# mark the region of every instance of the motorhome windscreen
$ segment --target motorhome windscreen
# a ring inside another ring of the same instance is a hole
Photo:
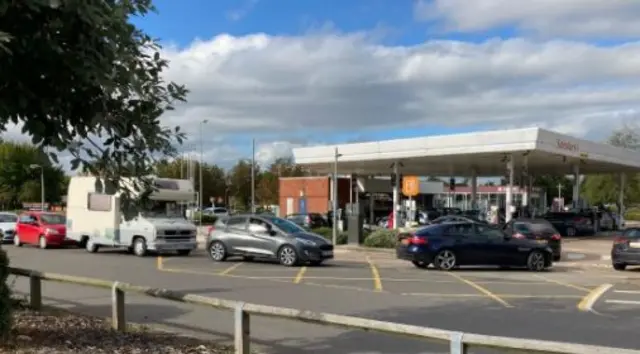
[[[144,217],[153,217],[157,218],[162,217],[168,217],[173,218],[180,217],[184,217],[181,212],[180,207],[178,203],[174,201],[163,201],[151,200],[140,214]]]

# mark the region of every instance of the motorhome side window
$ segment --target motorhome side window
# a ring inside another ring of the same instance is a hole
[[[96,193],[88,193],[88,210],[93,211],[100,211],[107,212],[111,211],[111,195]]]

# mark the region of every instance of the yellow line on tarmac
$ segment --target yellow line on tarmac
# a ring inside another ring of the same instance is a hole
[[[592,289],[576,285],[566,282],[560,281],[543,276],[537,274],[533,274],[533,276],[539,279],[555,284],[573,289],[588,293],[592,291]]]
[[[307,267],[306,266],[302,266],[299,270],[295,277],[293,281],[293,283],[298,284],[301,282],[307,269]]]
[[[243,264],[243,262],[239,262],[219,272],[218,275],[226,275],[228,274],[239,267]]]
[[[472,281],[465,279],[458,275],[451,272],[447,272],[445,273],[474,288],[478,291],[483,294],[487,297],[499,303],[508,308],[512,308],[513,306],[497,295],[487,289]]]
[[[614,285],[610,284],[602,284],[588,293],[587,295],[583,297],[581,301],[577,304],[577,308],[581,311],[589,312],[593,312],[593,305]]]
[[[157,269],[159,270],[163,270],[163,260],[162,256],[158,256],[156,257]]]
[[[380,274],[377,267],[370,257],[368,256],[367,255],[366,259],[371,271],[374,284],[374,287],[375,291],[383,291],[383,288]]]

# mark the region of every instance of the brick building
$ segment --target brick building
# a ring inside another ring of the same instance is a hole
[[[281,177],[279,180],[279,199],[280,215],[286,215],[300,212],[301,206],[301,199],[305,200],[307,212],[312,213],[326,213],[330,208],[331,192],[331,179],[327,176],[315,176],[313,177]],[[349,202],[350,181],[349,178],[338,178],[338,200],[339,208],[344,208],[345,204]]]

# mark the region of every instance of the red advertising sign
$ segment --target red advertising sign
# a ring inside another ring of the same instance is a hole
[[[577,152],[580,150],[578,144],[563,140],[557,139],[557,148],[573,152]]]

